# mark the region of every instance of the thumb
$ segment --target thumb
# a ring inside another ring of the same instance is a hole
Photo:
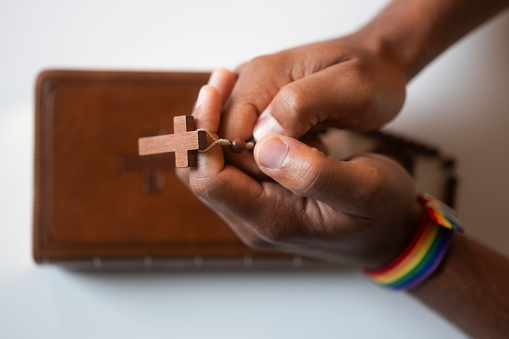
[[[355,60],[342,62],[288,84],[281,88],[259,117],[253,129],[253,136],[257,141],[267,135],[284,135],[297,138],[305,134],[312,126],[325,122],[334,127],[352,130],[370,130],[380,126],[392,117],[394,112],[398,112],[404,100],[404,85],[400,87],[399,78],[387,76],[383,78],[388,83],[382,88],[377,88],[377,83],[383,81],[371,78],[368,71],[363,71]]]
[[[329,69],[318,72],[283,86],[274,97],[268,106],[260,115],[253,129],[253,136],[257,141],[267,135],[283,135],[298,138],[305,134],[312,126],[325,121],[334,121],[340,125],[355,127],[357,115],[352,113],[355,108],[352,101],[355,96],[351,95],[341,95],[344,91],[344,87],[348,87],[347,77],[341,77],[339,81],[329,73],[340,73],[335,65],[334,70]]]
[[[272,135],[284,135],[298,138],[306,133],[311,126],[319,122],[316,113],[320,111],[316,109],[308,109],[316,102],[315,98],[304,91],[301,85],[306,82],[301,80],[285,86],[278,92],[264,111],[259,116],[253,130],[253,138],[258,141],[265,136]]]
[[[256,145],[254,152],[256,162],[261,170],[280,184],[297,195],[318,200],[346,213],[369,218],[369,207],[379,192],[383,180],[383,176],[377,165],[377,160],[366,157],[360,157],[351,161],[338,161],[327,156],[318,150],[290,137],[273,135],[261,139]]]

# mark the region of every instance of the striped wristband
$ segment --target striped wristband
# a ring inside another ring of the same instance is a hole
[[[454,231],[464,232],[451,209],[436,199],[428,195],[423,194],[418,197],[418,201],[424,206],[424,212],[420,225],[416,233],[410,243],[400,255],[388,265],[378,270],[371,270],[365,269],[364,272],[369,278],[379,285],[395,290],[408,290],[418,285],[433,273],[439,265],[450,245]]]

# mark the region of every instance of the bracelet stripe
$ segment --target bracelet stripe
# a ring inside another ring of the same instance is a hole
[[[378,274],[374,272],[369,276],[377,282],[384,284],[390,281],[396,281],[405,276],[415,268],[421,262],[432,246],[438,232],[438,227],[427,227],[424,223],[424,231],[412,250],[402,261],[391,270],[392,274]]]
[[[421,195],[418,199],[423,206],[425,212],[418,229],[416,233],[409,244],[401,254],[388,265],[378,270],[364,270],[365,274],[377,284],[396,290],[407,290],[416,286],[426,279],[436,270],[446,253],[452,241],[454,231],[463,231],[452,211],[445,205],[428,195]]]
[[[425,207],[425,211],[433,221],[442,226],[451,229],[455,231],[463,232],[463,230],[458,219],[455,217],[455,212],[446,205],[434,198],[429,195],[423,194],[418,198],[421,203]]]
[[[403,260],[410,252],[415,246],[415,245],[421,237],[425,229],[425,222],[426,222],[423,218],[419,227],[416,233],[412,239],[410,243],[405,249],[396,259],[386,266],[378,270],[374,271],[370,271],[372,275],[377,276],[383,274],[388,271],[391,270]]]
[[[422,281],[426,279],[430,274],[434,272],[440,262],[447,251],[454,232],[436,225],[437,228],[440,228],[439,233],[435,239],[432,247],[421,263],[410,272],[405,278],[387,285],[387,286],[397,290],[402,288],[409,289],[417,285]]]
[[[450,230],[442,241],[440,247],[441,245],[442,250],[437,252],[433,258],[431,258],[423,269],[421,275],[415,274],[413,279],[409,279],[406,283],[402,283],[394,287],[394,289],[399,290],[403,289],[407,290],[412,288],[418,285],[423,281],[429,277],[437,268],[446,254],[452,240],[453,234]]]

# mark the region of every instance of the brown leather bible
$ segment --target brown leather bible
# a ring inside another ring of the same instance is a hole
[[[79,267],[145,267],[176,268],[199,267],[252,267],[272,265],[300,266],[308,262],[298,257],[267,252],[257,252],[243,245],[233,232],[211,211],[196,199],[174,175],[175,160],[173,154],[138,157],[137,141],[140,137],[173,132],[173,116],[190,114],[199,89],[208,79],[210,73],[129,72],[62,71],[43,71],[36,81],[36,114],[33,253],[36,262],[54,262]],[[350,138],[355,145],[365,145],[366,150],[381,150],[403,158],[406,152],[412,154],[404,159],[414,167],[416,155],[423,154],[415,144],[374,134],[361,141]],[[351,155],[357,147],[352,147],[339,157]],[[442,180],[444,168],[439,166]]]

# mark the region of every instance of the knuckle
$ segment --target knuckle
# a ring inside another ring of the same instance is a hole
[[[298,227],[298,223],[295,216],[288,213],[282,213],[276,216],[274,215],[268,220],[261,220],[261,221],[256,228],[256,234],[259,236],[261,244],[257,244],[265,247],[269,246],[276,247],[282,244],[288,244],[293,239],[297,238],[300,233]]]
[[[303,196],[308,196],[310,193],[317,192],[328,189],[325,184],[326,179],[328,174],[328,166],[319,159],[323,157],[323,154],[316,149],[312,148],[311,152],[316,153],[316,161],[308,162],[309,166],[306,168],[300,169],[296,172],[294,192],[298,195]]]
[[[370,66],[367,61],[359,58],[351,61],[351,66],[348,70],[348,77],[352,88],[355,88],[356,93],[360,93],[360,95],[357,101],[356,99],[355,110],[358,113],[351,116],[350,127],[354,129],[363,129],[362,127],[369,121],[376,117],[374,113],[379,97],[379,91],[377,91],[375,77]]]
[[[369,62],[361,58],[356,58],[349,61],[348,62],[349,67],[345,67],[339,76],[347,78],[354,86],[358,86],[367,91],[365,93],[374,94],[375,75],[373,71],[372,66]]]
[[[387,201],[385,201],[387,196],[385,193],[386,187],[386,178],[384,173],[382,169],[375,167],[371,167],[368,174],[369,182],[367,182],[363,185],[359,185],[356,189],[358,190],[354,194],[354,196],[359,196],[365,210],[374,212],[381,206],[386,206]]]
[[[267,68],[271,63],[271,55],[263,55],[254,58],[242,66],[242,71],[245,72],[259,72]]]
[[[193,178],[189,183],[189,188],[196,196],[205,200],[209,200],[213,198],[218,194],[216,193],[218,186],[215,180],[207,178]]]
[[[281,106],[285,109],[286,113],[289,114],[292,120],[296,120],[303,114],[310,99],[310,94],[304,87],[296,85],[292,83],[280,89],[279,97]]]

